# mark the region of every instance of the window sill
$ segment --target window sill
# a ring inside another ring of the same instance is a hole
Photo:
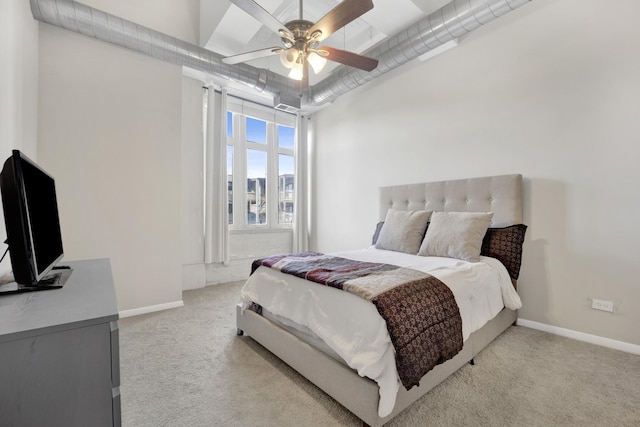
[[[234,229],[229,229],[229,234],[232,235],[260,234],[289,233],[292,233],[293,231],[292,227],[265,228],[259,227],[254,228]]]

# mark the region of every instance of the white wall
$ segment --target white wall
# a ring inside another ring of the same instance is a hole
[[[640,345],[640,265],[637,260],[640,237],[640,202],[636,186],[640,179],[640,128],[637,121],[640,108],[640,30],[636,17],[640,15],[640,2],[633,0],[606,1],[602,0],[536,0],[463,38],[459,46],[429,61],[398,69],[341,98],[315,116],[317,132],[314,184],[315,188],[312,248],[326,252],[368,246],[376,222],[378,186],[520,172],[525,176],[525,223],[529,225],[519,286],[524,305],[519,318]],[[591,310],[589,296],[614,301],[616,310],[614,314]]]
[[[38,160],[56,177],[66,259],[107,257],[111,260],[120,311],[181,302],[181,145],[182,79],[181,68],[138,53],[45,24],[40,24],[40,68]],[[152,1],[95,1],[84,3],[193,43],[198,35],[198,2]]]
[[[2,0],[0,4],[0,163],[10,156],[12,149],[19,149],[28,155],[31,159],[36,160],[37,127],[38,69],[38,24],[33,20],[28,2],[21,0]],[[8,255],[0,266],[0,277],[10,272],[11,267]],[[4,241],[6,237],[4,218],[0,213],[0,241]],[[4,252],[5,246],[0,250]]]
[[[200,288],[206,285],[204,259],[204,173],[203,169],[204,157],[203,130],[203,82],[183,76],[182,104],[181,173],[182,178],[181,191],[181,204],[182,278],[182,290]]]
[[[137,0],[133,1],[121,0],[83,0],[81,3],[125,19],[190,43],[197,44],[199,39],[200,5],[200,0]]]

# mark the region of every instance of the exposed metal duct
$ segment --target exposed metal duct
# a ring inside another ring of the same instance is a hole
[[[531,0],[454,0],[394,36],[388,38],[364,53],[364,55],[379,59],[379,66],[371,72],[367,72],[354,68],[343,66],[339,67],[328,77],[311,88],[311,96],[306,105],[319,105],[331,101],[357,87],[449,41],[457,38],[529,2]]]
[[[246,64],[229,65],[222,62],[222,56],[216,53],[151,29],[72,0],[30,0],[31,10],[34,18],[40,21],[146,54],[174,64],[187,67],[247,85],[275,97],[280,95],[297,96],[294,85],[290,79],[270,71],[256,68]]]
[[[137,51],[171,63],[187,67],[244,84],[279,99],[294,99],[299,96],[292,81],[278,74],[244,64],[229,65],[222,62],[222,56],[211,51],[71,0],[30,0],[32,13],[35,19],[107,42]],[[363,54],[379,59],[379,65],[374,71],[368,72],[341,65],[328,77],[310,88],[310,97],[301,107],[317,107],[334,99],[401,65],[414,59],[430,50],[459,37],[529,2],[531,0],[454,0],[394,36],[390,37]]]

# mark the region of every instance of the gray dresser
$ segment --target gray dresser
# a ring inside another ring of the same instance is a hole
[[[120,394],[118,313],[114,287],[109,260],[102,259],[62,263],[72,267],[73,271],[64,287],[59,289],[0,296],[0,426],[120,426]]]

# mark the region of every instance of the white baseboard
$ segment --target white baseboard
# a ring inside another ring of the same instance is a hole
[[[122,318],[134,316],[159,311],[180,307],[184,305],[183,300],[178,301],[139,308],[134,309],[124,310],[119,312],[119,317]]]
[[[576,331],[524,319],[518,317],[517,324],[519,325],[565,337],[602,346],[629,353],[640,355],[640,345],[637,345],[625,342],[602,337]]]

